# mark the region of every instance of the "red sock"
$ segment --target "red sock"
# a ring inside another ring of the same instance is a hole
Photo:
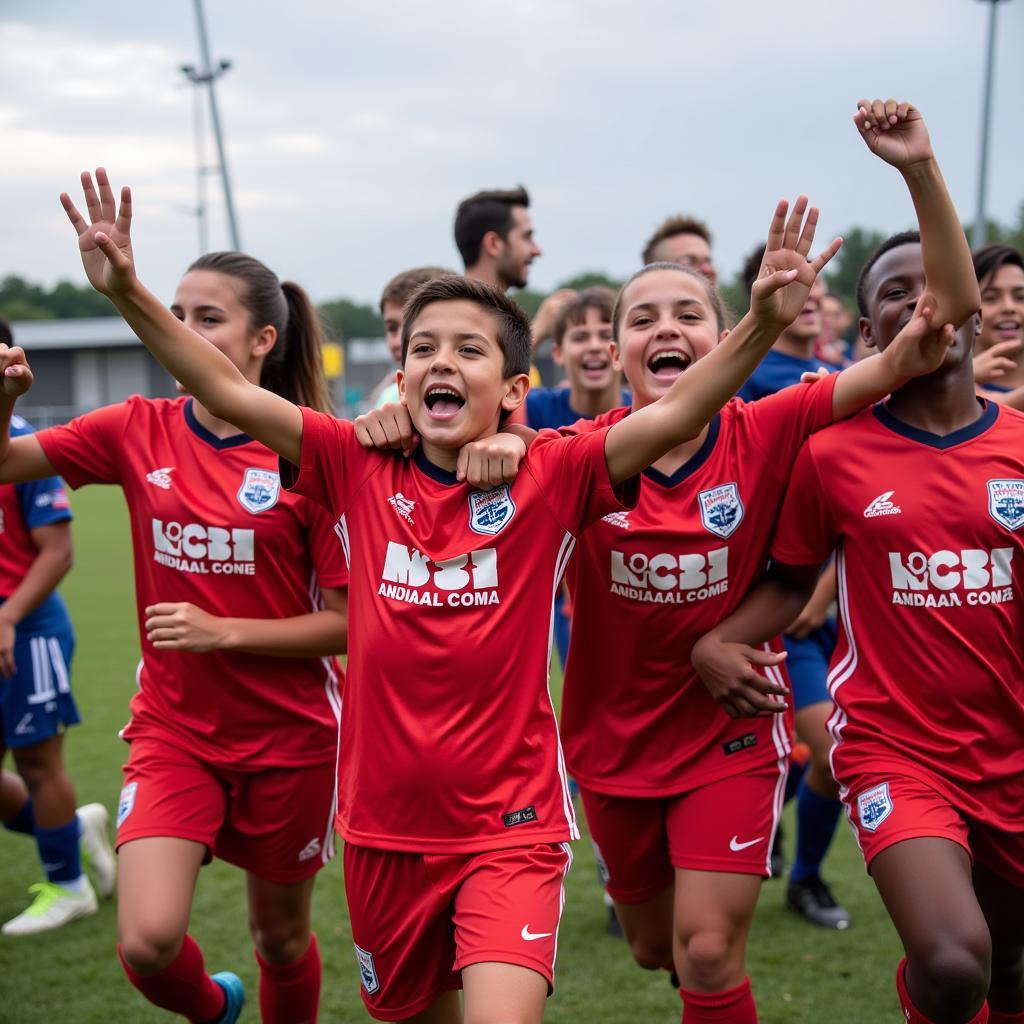
[[[682,1024],[758,1024],[757,1012],[750,988],[749,978],[745,978],[739,985],[727,991],[716,993],[701,993],[691,992],[680,988],[680,995],[683,1001]]]
[[[990,1007],[988,1020],[990,1024],[1024,1024],[1024,1011],[1020,1012],[1003,1012]]]
[[[321,962],[314,934],[306,951],[300,958],[290,964],[278,965],[267,963],[257,950],[255,954],[260,968],[260,1008],[262,1024],[311,1024],[316,1020],[319,1000],[321,980]]]
[[[206,973],[202,953],[197,943],[186,933],[181,950],[175,960],[164,970],[154,975],[145,976],[135,973],[124,959],[119,945],[118,952],[124,970],[129,980],[152,1004],[185,1017],[193,1024],[205,1024],[214,1020],[223,1013],[225,1005],[225,993]]]
[[[917,1008],[912,1001],[906,985],[905,974],[907,962],[905,958],[900,961],[897,969],[896,982],[899,1000],[905,1016],[907,1024],[935,1024]],[[991,1024],[990,1011],[986,1001],[982,1006],[978,1013],[964,1024]]]

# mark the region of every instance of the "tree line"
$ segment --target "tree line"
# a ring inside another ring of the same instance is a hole
[[[0,280],[0,317],[9,321],[102,317],[114,315],[115,311],[106,298],[89,287],[63,281],[48,289],[16,275],[10,275]],[[826,277],[829,290],[843,299],[850,311],[856,312],[855,285],[860,268],[885,235],[881,233],[855,226],[843,234],[844,244]],[[319,310],[330,333],[335,339],[383,337],[383,324],[377,307],[340,298],[320,305]],[[1024,207],[1022,203],[1015,225],[989,221],[988,241],[1005,243],[1024,250]],[[622,282],[596,270],[578,274],[558,284],[557,288],[580,289],[594,285],[605,285],[617,291]],[[721,280],[721,290],[728,306],[738,315],[746,311],[749,298],[737,275],[732,280]],[[522,288],[513,295],[531,318],[547,293]]]

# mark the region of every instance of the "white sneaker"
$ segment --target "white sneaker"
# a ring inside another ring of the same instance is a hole
[[[98,908],[96,896],[88,880],[84,880],[85,890],[81,893],[75,893],[51,882],[36,883],[29,887],[29,892],[36,894],[32,904],[22,913],[4,924],[1,930],[4,935],[13,936],[33,934],[58,928],[75,919],[96,913]]]
[[[84,855],[84,864],[93,873],[99,895],[106,899],[112,895],[116,882],[116,858],[108,837],[109,814],[105,806],[99,803],[91,803],[76,809],[81,828],[80,844]]]

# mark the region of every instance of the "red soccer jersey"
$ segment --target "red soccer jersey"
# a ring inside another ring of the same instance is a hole
[[[663,797],[734,775],[789,754],[789,716],[733,721],[711,697],[689,662],[693,643],[731,612],[766,568],[769,541],[793,461],[807,434],[831,422],[835,376],[810,385],[796,385],[752,404],[732,399],[711,423],[704,446],[671,478],[651,468],[643,476],[639,502],[632,512],[607,516],[584,533],[568,572],[573,615],[562,707],[562,730],[569,770],[585,788],[615,796]],[[586,432],[621,420],[630,410],[619,409],[567,429]]]
[[[439,853],[469,852],[578,838],[548,683],[552,600],[577,535],[590,521],[623,508],[609,479],[604,454],[605,431],[570,440],[546,431],[533,443],[513,485],[477,492],[418,455],[411,460],[359,446],[352,424],[305,409],[301,461],[294,487],[344,518],[350,562],[349,653],[339,781],[338,830],[346,840],[361,846]]]
[[[943,438],[906,426],[880,405],[813,437],[798,457],[772,548],[773,558],[791,565],[818,563],[837,547],[841,631],[828,682],[838,707],[830,723],[836,779],[868,765],[876,776],[891,771],[924,777],[972,815],[1020,831],[1024,824],[1024,679],[1022,595],[1017,592],[1024,555],[1024,414],[989,402],[978,422]]]
[[[192,653],[157,650],[144,638],[144,608],[160,602],[189,602],[217,616],[276,618],[302,615],[320,607],[319,586],[339,587],[347,584],[347,572],[334,521],[311,502],[281,489],[275,453],[243,435],[218,440],[195,420],[189,399],[153,400],[136,397],[36,434],[47,456],[73,489],[92,482],[121,485],[130,513],[137,601],[143,656],[125,738],[131,739],[152,728],[171,732],[192,754],[211,763],[253,768],[321,763],[336,757],[340,670],[334,659],[273,657],[231,652]]]

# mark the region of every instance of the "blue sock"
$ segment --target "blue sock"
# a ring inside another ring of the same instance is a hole
[[[49,881],[59,883],[72,882],[82,875],[79,842],[80,831],[77,815],[65,825],[53,828],[35,827],[35,834],[40,858]]]
[[[791,871],[790,880],[798,883],[813,875],[820,874],[820,866],[830,846],[842,807],[840,801],[819,795],[810,788],[804,778],[798,790],[796,811],[797,823],[796,852]]]
[[[809,761],[797,762],[790,760],[789,769],[784,796],[784,804],[793,799],[797,794],[807,768]]]
[[[13,832],[30,835],[34,835],[36,825],[32,801],[30,797],[13,818],[3,823],[4,828]]]

